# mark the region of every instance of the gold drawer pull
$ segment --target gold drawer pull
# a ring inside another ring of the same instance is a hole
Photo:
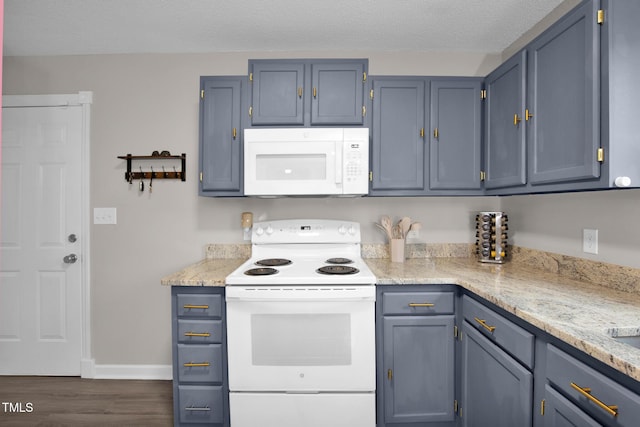
[[[607,405],[595,397],[591,395],[591,389],[587,387],[581,387],[576,384],[572,382],[570,384],[572,388],[576,390],[585,397],[590,400],[609,414],[613,417],[616,417],[618,414],[618,405]]]
[[[185,407],[184,409],[188,411],[210,411],[212,410],[208,407]]]
[[[207,362],[195,363],[196,362],[190,362],[182,364],[185,367],[209,367],[211,363]]]
[[[201,309],[205,310],[209,309],[209,305],[195,305],[187,304],[182,307],[185,309]]]
[[[431,303],[409,303],[408,306],[411,307],[432,307],[436,305],[432,303]]]
[[[211,335],[210,333],[206,332],[202,333],[190,332],[186,332],[184,335],[187,337],[210,337]]]
[[[487,325],[485,320],[474,317],[474,320],[479,323],[479,324],[490,332],[493,333],[496,328],[495,326],[491,326]]]

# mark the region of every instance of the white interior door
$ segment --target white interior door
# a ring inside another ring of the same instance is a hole
[[[0,265],[0,375],[81,375],[83,319],[83,250],[85,243],[82,225],[82,197],[83,107],[79,105],[54,106],[2,107],[2,143]]]

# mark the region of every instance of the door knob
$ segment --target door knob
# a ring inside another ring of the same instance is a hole
[[[76,262],[77,260],[77,255],[72,253],[68,255],[63,258],[64,263],[68,264],[72,264]]]

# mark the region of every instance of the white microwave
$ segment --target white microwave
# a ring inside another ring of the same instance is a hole
[[[369,128],[252,128],[244,130],[244,194],[248,196],[300,196],[325,195],[348,196],[364,195],[368,193],[369,147]]]

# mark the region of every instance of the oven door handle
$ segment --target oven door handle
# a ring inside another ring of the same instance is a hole
[[[226,302],[276,302],[299,303],[333,302],[371,302],[375,301],[375,297],[355,297],[351,298],[339,297],[333,298],[323,297],[325,298],[318,297],[308,298],[290,297],[286,298],[282,297],[262,297],[240,296],[242,297],[226,296]]]

